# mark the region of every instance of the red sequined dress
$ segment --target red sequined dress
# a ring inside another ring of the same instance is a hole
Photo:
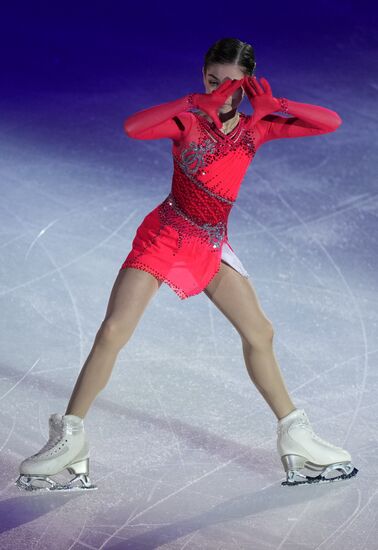
[[[237,198],[243,177],[257,150],[264,142],[274,139],[315,135],[334,131],[342,122],[337,112],[315,105],[296,102],[280,97],[281,112],[295,116],[266,115],[254,124],[250,124],[250,116],[240,112],[238,124],[227,134],[223,133],[208,116],[193,105],[190,94],[182,98],[141,111],[125,120],[124,128],[128,136],[137,139],[172,138],[173,173],[171,190],[166,198],[144,217],[135,234],[130,251],[120,269],[131,267],[147,271],[170,286],[182,300],[202,292],[219,270],[224,244],[233,250],[228,240],[227,224],[230,212]]]

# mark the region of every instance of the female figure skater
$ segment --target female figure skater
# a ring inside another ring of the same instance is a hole
[[[273,351],[273,326],[261,307],[247,272],[228,241],[227,220],[238,193],[243,177],[257,150],[264,142],[274,139],[317,135],[335,131],[341,123],[339,115],[330,109],[274,96],[266,78],[257,79],[254,75],[256,65],[252,46],[235,38],[225,38],[216,42],[207,52],[202,70],[205,93],[191,93],[181,98],[140,111],[125,119],[124,128],[128,136],[135,139],[171,138],[174,169],[171,191],[165,199],[145,217],[136,231],[131,250],[120,268],[111,293],[105,317],[96,335],[92,349],[80,373],[64,415],[51,414],[49,420],[49,440],[40,451],[23,461],[19,466],[20,475],[16,482],[19,487],[29,490],[53,490],[96,489],[89,479],[89,447],[84,430],[83,419],[96,396],[106,385],[119,352],[131,337],[146,307],[164,281],[183,300],[203,291],[232,324],[240,335],[244,359],[249,376],[277,417],[277,449],[287,476],[283,486],[351,478],[357,473],[348,452],[325,441],[314,433],[304,410],[295,407],[289,395]],[[60,484],[50,477],[66,469],[76,476],[67,484]],[[253,115],[247,115],[237,110],[245,94],[253,107]],[[321,473],[310,477],[300,472],[305,468]],[[42,488],[32,482],[43,481]],[[327,476],[338,471],[342,473],[338,476]],[[292,116],[272,114],[278,111]]]

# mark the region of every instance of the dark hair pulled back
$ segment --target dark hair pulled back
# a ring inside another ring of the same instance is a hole
[[[237,64],[245,75],[253,75],[256,67],[255,56],[253,47],[247,43],[235,38],[222,38],[213,44],[205,54],[204,67],[205,74],[209,65],[214,63],[225,64]]]

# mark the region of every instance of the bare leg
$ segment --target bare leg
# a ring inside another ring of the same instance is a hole
[[[286,416],[296,408],[289,395],[279,367],[276,360],[273,349],[273,328],[271,322],[265,315],[258,300],[254,289],[248,279],[244,277],[233,268],[222,260],[220,270],[207,287],[204,292],[233,325],[241,337],[244,359],[249,376],[276,416],[278,420]]]
[[[73,391],[65,413],[79,416],[84,418],[90,406],[99,392],[105,387],[109,379],[119,352],[132,335],[148,303],[160,287],[162,282],[149,273],[133,268],[126,268],[119,271],[111,293],[105,317],[96,335],[93,346],[82,368]]]

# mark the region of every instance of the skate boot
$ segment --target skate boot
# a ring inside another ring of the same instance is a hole
[[[97,489],[97,486],[91,484],[89,478],[89,447],[84,430],[84,423],[81,417],[74,415],[62,415],[54,413],[49,416],[49,441],[35,454],[21,462],[19,469],[20,475],[15,483],[19,488],[29,491],[65,491]],[[71,474],[77,474],[67,483],[59,483],[50,477],[66,470]],[[80,485],[74,485],[78,481]]]
[[[280,484],[286,486],[337,481],[347,479],[356,475],[358,471],[351,462],[351,455],[345,450],[325,441],[315,434],[310,424],[308,417],[303,409],[296,409],[288,415],[278,421],[277,430],[277,449],[287,476],[286,480]],[[298,471],[305,468],[311,471],[320,472],[317,476],[309,476]],[[329,477],[339,470],[342,474],[333,477]]]

